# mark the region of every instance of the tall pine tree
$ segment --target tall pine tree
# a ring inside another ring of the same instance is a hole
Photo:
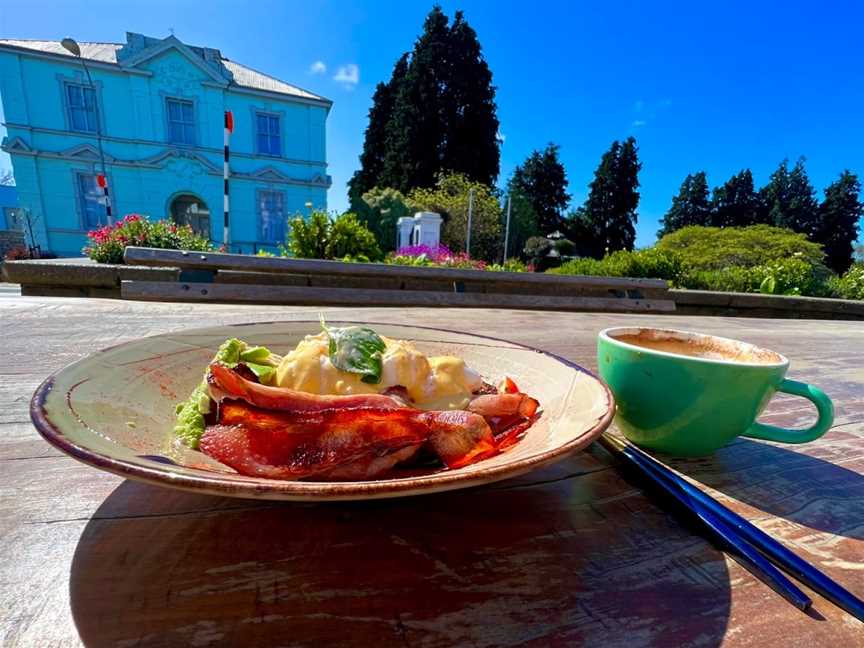
[[[579,248],[589,247],[594,257],[601,257],[606,253],[618,250],[632,250],[635,242],[635,226],[638,216],[637,209],[640,196],[638,174],[641,169],[635,139],[631,136],[622,143],[615,141],[602,157],[593,181],[589,184],[589,194],[574,226],[575,230],[587,233],[590,238],[589,245],[585,246],[582,241],[575,241]]]
[[[821,243],[826,254],[825,264],[838,273],[844,273],[852,264],[854,247],[859,231],[859,221],[864,213],[864,207],[859,198],[861,186],[856,175],[845,169],[839,178],[825,189],[825,198],[820,206],[818,223],[811,238],[816,242]]]
[[[377,86],[372,98],[372,105],[369,111],[369,123],[365,132],[364,144],[360,159],[360,168],[354,174],[349,182],[349,198],[352,210],[356,212],[363,194],[374,188],[383,168],[387,128],[388,123],[391,119],[396,96],[400,88],[408,69],[408,53],[399,58],[394,67],[391,78],[387,83],[380,82]]]
[[[721,186],[714,189],[710,205],[711,213],[711,224],[718,227],[742,227],[759,223],[760,205],[759,198],[755,192],[752,172],[748,169],[744,169]]]
[[[500,153],[498,139],[499,122],[496,114],[495,87],[492,83],[492,74],[483,56],[477,34],[465,19],[462,11],[456,11],[449,37],[449,78],[444,98],[446,132],[440,165],[442,169],[463,174],[474,181],[492,186],[498,176]]]
[[[557,144],[549,143],[543,151],[534,151],[522,164],[517,166],[508,184],[508,193],[513,192],[520,194],[529,201],[536,215],[540,235],[548,235],[562,227],[562,214],[569,202],[570,196],[567,192],[568,183],[565,170],[558,156],[560,148]]]
[[[710,225],[710,216],[709,193],[706,174],[703,170],[694,174],[688,174],[681,186],[677,195],[673,197],[671,207],[661,220],[661,228],[657,235],[661,237],[683,227],[693,225]]]
[[[800,157],[790,172],[787,160],[783,160],[760,193],[771,224],[803,233],[812,238],[818,226],[819,214],[819,206],[815,196],[815,191],[810,182],[804,166],[805,159]]]
[[[393,77],[373,107],[377,120],[373,129],[371,110],[364,148],[376,153],[361,157],[361,167],[350,187],[350,195],[358,196],[373,186],[395,188],[406,194],[416,187],[432,187],[441,172],[460,172],[473,181],[491,185],[498,175],[500,154],[497,137],[499,123],[496,115],[495,88],[477,36],[460,11],[456,13],[452,24],[437,4],[425,19],[422,32],[404,66],[397,63]],[[376,108],[380,102],[380,114],[385,117],[382,143]]]

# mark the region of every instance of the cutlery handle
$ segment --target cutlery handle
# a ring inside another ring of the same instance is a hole
[[[820,437],[827,432],[833,422],[833,404],[829,397],[821,390],[809,384],[786,379],[784,378],[777,391],[805,398],[811,401],[817,408],[818,418],[815,424],[803,430],[793,430],[756,422],[742,436],[792,444],[810,442]]]

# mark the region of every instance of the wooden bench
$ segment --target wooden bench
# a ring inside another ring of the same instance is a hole
[[[663,280],[502,272],[300,259],[181,251],[130,247],[125,250],[125,263],[141,266],[177,267],[180,281],[122,281],[121,297],[132,300],[312,305],[402,306],[434,306],[576,311],[635,312],[674,312],[676,303],[669,297],[667,283]]]

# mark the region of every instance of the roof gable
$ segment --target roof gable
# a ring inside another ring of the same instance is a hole
[[[163,55],[172,50],[177,52],[214,82],[226,84],[234,79],[230,71],[221,64],[221,55],[218,55],[218,64],[212,59],[208,61],[172,35],[162,40],[150,39],[143,46],[129,50],[131,43],[117,50],[117,61],[120,66],[126,68],[140,67],[145,63]]]

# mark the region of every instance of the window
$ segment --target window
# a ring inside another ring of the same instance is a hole
[[[169,142],[178,144],[193,145],[195,142],[195,134],[194,111],[193,103],[189,101],[170,98],[166,100],[167,106],[168,128],[168,138]]]
[[[260,113],[256,113],[257,150],[259,154],[281,156],[281,143],[280,118],[275,115]]]
[[[97,132],[97,118],[94,88],[75,84],[65,84],[70,129],[75,131],[86,132]]]
[[[96,175],[84,173],[78,173],[77,178],[77,187],[79,204],[83,228],[88,230],[106,225],[108,220],[104,192],[97,184]]]
[[[260,222],[260,240],[273,244],[279,244],[285,242],[286,230],[286,222],[284,210],[284,194],[278,191],[266,190],[258,190],[258,210]]]

